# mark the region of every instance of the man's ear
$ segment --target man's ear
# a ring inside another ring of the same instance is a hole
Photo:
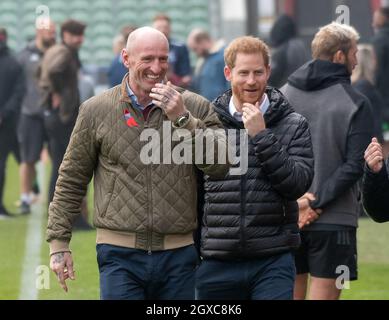
[[[332,61],[332,62],[341,64],[345,64],[346,62],[346,55],[342,52],[344,51],[338,50],[334,55]]]
[[[123,48],[121,52],[122,60],[124,65],[128,70],[129,68],[129,56],[126,49],[127,48]]]
[[[225,66],[224,69],[224,74],[227,81],[231,81],[231,69],[227,66]]]

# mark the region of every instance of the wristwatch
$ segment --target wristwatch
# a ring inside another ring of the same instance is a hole
[[[186,125],[189,120],[189,112],[184,113],[186,114],[181,115],[174,121],[173,125],[178,128],[180,128]]]

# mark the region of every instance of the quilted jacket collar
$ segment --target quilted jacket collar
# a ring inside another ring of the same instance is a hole
[[[131,100],[127,93],[126,82],[127,84],[129,73],[127,73],[123,78],[121,85],[121,94],[120,101],[123,102],[131,103]]]

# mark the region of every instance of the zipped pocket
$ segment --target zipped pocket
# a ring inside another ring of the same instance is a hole
[[[113,191],[115,186],[116,178],[114,174],[112,173],[109,175],[111,176],[108,187],[107,195],[107,199],[103,202],[103,207],[102,205],[100,217],[104,218],[106,216],[107,210],[112,199],[113,195]],[[105,197],[104,198],[105,200]]]

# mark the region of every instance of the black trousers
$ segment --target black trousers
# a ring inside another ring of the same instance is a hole
[[[5,184],[6,166],[8,156],[12,151],[18,163],[20,162],[20,157],[17,139],[16,128],[16,121],[10,121],[5,120],[0,126],[0,211],[4,207],[3,202],[4,188]]]
[[[51,158],[52,164],[52,169],[50,181],[48,199],[49,204],[53,199],[55,188],[56,183],[58,178],[58,172],[68,145],[75,122],[76,121],[72,121],[68,124],[64,124],[59,117],[58,111],[54,110],[49,110],[45,112],[44,122],[47,134],[48,140],[49,153]]]

